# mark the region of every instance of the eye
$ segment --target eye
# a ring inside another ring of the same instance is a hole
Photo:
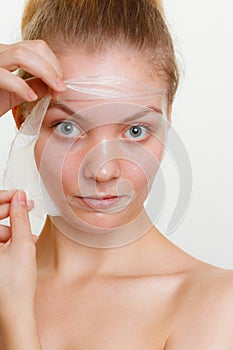
[[[76,126],[75,127],[74,123],[65,121],[66,122],[59,122],[59,123],[55,125],[55,132],[61,136],[63,137],[70,138],[74,138],[78,137],[81,133],[80,129]]]
[[[134,139],[138,141],[144,140],[148,133],[148,128],[144,126],[138,125],[137,125],[129,128],[125,134],[129,139]]]

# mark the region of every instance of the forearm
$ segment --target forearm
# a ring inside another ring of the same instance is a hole
[[[9,350],[42,350],[39,337],[37,330],[35,318],[33,311],[25,311],[16,314],[10,312],[4,316],[4,320],[1,320],[0,329],[0,349]]]

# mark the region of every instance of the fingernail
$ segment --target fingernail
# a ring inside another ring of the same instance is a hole
[[[32,200],[27,200],[27,204],[28,208],[33,209],[34,207],[34,201]]]
[[[65,91],[66,89],[65,83],[64,82],[61,78],[57,77],[56,82],[56,87],[61,91]]]
[[[18,204],[23,206],[27,206],[27,203],[26,196],[25,192],[21,191],[18,191],[16,194],[15,198],[17,203]]]
[[[29,89],[28,92],[28,96],[30,100],[31,101],[35,101],[39,98],[38,97],[32,89]]]

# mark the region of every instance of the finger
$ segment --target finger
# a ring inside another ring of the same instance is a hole
[[[40,56],[36,53],[26,47],[18,45],[13,46],[7,50],[1,52],[0,59],[0,66],[8,70],[13,71],[20,68],[26,71],[36,77],[38,77],[47,85],[54,90],[59,92],[65,90],[65,85],[63,81],[57,73],[54,67],[45,59]]]
[[[38,98],[38,99],[42,98],[48,94],[48,87],[38,78],[32,78],[24,81],[16,76],[17,82],[14,75],[5,70],[3,72],[0,67],[0,97],[1,95],[0,104],[0,115],[2,115],[11,109],[25,102],[31,102]],[[2,79],[4,74],[5,78],[4,81],[1,81],[1,77]],[[1,74],[1,70],[3,74]]]
[[[53,66],[56,71],[57,75],[62,78],[63,78],[63,71],[60,63],[58,59],[55,54],[46,42],[42,40],[26,40],[21,42],[22,45],[26,45],[30,51],[31,50],[32,50],[36,52],[44,59]]]
[[[2,220],[8,217],[9,217],[9,215],[10,203],[6,203],[8,204],[2,204],[0,207],[0,220]]]
[[[17,191],[14,195],[11,202],[10,211],[10,218],[12,237],[12,245],[16,245],[24,243],[33,243],[34,245],[34,240],[33,240],[31,231],[29,217],[27,207],[27,203],[26,196],[25,192],[21,191]]]
[[[27,207],[29,213],[34,207],[34,201],[32,200],[27,200]]]
[[[29,86],[36,94],[38,97],[39,100],[49,94],[50,95],[51,95],[53,99],[57,100],[57,96],[62,96],[63,92],[54,92],[54,90],[48,89],[48,87],[41,79],[33,77],[34,78],[31,78],[24,80]],[[16,106],[25,101],[22,101],[22,98],[19,102],[19,97],[18,99],[16,95],[16,99],[12,100],[12,108]],[[34,101],[32,105],[28,105],[29,111],[30,112],[33,108],[35,104],[35,102]]]
[[[13,196],[17,191],[18,190],[13,190],[9,191],[5,190],[0,190],[0,204],[3,204],[7,202],[10,202]]]
[[[33,91],[25,81],[13,74],[8,71],[7,70],[0,67],[0,89],[6,90],[6,91],[11,93],[15,93],[17,96],[12,95],[12,101],[9,101],[9,96],[8,99],[4,99],[4,95],[3,97],[1,93],[1,102],[0,100],[1,105],[4,103],[4,106],[1,106],[1,108],[4,109],[4,107],[9,109],[10,108],[25,101],[30,102],[35,100],[38,98],[34,91]]]
[[[49,89],[47,90],[49,90],[49,94],[52,98],[54,101],[58,101],[62,100],[63,96],[63,92],[54,92],[53,90]]]
[[[25,81],[33,91],[37,94],[38,98],[42,98],[43,97],[49,93],[48,87],[41,79],[32,77],[34,78],[32,78],[25,80]]]
[[[15,54],[16,53],[21,54],[21,51],[25,49],[29,50],[37,54],[42,58],[52,65],[57,73],[58,76],[62,78],[63,77],[63,73],[61,65],[58,59],[55,54],[45,41],[38,39],[40,40],[25,40],[11,44],[0,44],[0,53],[1,55],[6,52],[9,53],[9,50],[11,53],[13,49]],[[15,63],[11,66],[8,67],[13,71],[15,70],[19,67]]]
[[[10,227],[4,225],[0,225],[0,243],[6,243],[11,237],[11,232]]]
[[[63,94],[63,92],[56,92],[53,90],[47,87],[47,85],[40,80],[42,79],[36,78],[32,78],[25,80],[25,81],[36,93],[39,99],[49,94],[50,96],[51,94],[52,99],[57,101],[62,98]],[[33,108],[35,104],[35,102],[27,105],[28,110],[28,114],[30,113]]]
[[[7,219],[5,218],[9,217],[10,213],[10,201],[9,203],[5,203],[0,205],[0,220]],[[27,207],[29,213],[34,207],[34,201],[30,200],[27,201]]]
[[[7,203],[5,202],[9,202],[11,201],[13,196],[18,190],[9,190],[11,191],[5,190],[0,190],[0,205],[3,204]],[[32,200],[27,200],[28,209],[31,210],[34,206],[34,201]]]
[[[0,225],[0,246],[7,242],[11,237],[11,230],[9,226],[4,225]],[[39,238],[38,236],[33,234],[32,237],[35,243],[36,241],[37,243],[38,238]]]

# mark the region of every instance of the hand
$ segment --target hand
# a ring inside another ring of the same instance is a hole
[[[24,102],[30,102],[42,97],[48,93],[48,89],[56,94],[65,90],[65,86],[62,77],[62,68],[57,58],[53,52],[45,42],[41,40],[34,40],[30,41],[24,41],[13,44],[7,45],[0,44],[0,116],[2,115],[12,108]],[[19,68],[22,68],[36,78],[25,81],[12,73]]]
[[[22,312],[24,309],[33,308],[37,280],[36,253],[35,242],[31,233],[28,211],[28,207],[25,193],[21,191],[0,191],[0,219],[10,217],[11,228],[0,225],[0,232],[1,242],[0,249],[0,320],[3,321],[4,317],[10,317],[8,315],[13,313]],[[31,205],[29,202],[29,209]]]
[[[10,207],[10,203],[14,194],[15,194],[17,190],[11,191],[0,190],[0,220],[2,220],[8,217],[9,217]],[[0,247],[6,243],[11,237],[11,231],[10,227],[4,225],[0,225]],[[27,207],[29,212],[33,209],[34,205],[34,201],[30,200],[28,201],[27,202]],[[38,236],[34,235],[32,235],[35,242],[38,240]]]

